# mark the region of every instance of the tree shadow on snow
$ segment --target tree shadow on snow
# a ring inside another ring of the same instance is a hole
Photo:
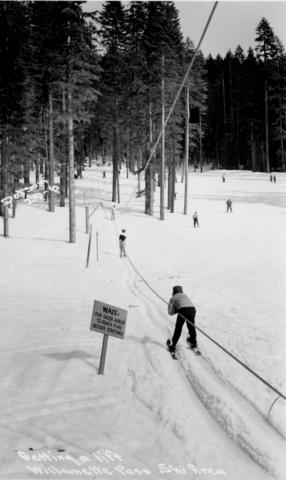
[[[13,239],[24,240],[29,240],[44,241],[60,243],[69,243],[69,241],[68,240],[60,239],[46,238],[36,237],[27,237],[21,236],[23,237],[18,236],[14,236],[12,235],[9,237]]]

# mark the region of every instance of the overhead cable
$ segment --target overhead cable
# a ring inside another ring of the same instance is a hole
[[[169,120],[180,95],[188,77],[191,71],[195,60],[199,51],[201,45],[205,36],[218,3],[218,1],[216,1],[213,6],[202,34],[191,61],[183,79],[176,95],[164,122],[161,129],[157,139],[153,146],[146,164],[142,170],[142,172],[146,170],[155,152],[159,142],[162,136],[163,131],[168,123]],[[137,187],[135,187],[125,205],[125,207],[127,206],[133,197]],[[123,216],[122,212],[119,216]]]

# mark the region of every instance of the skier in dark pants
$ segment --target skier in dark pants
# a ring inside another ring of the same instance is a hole
[[[188,297],[184,294],[181,286],[173,286],[173,294],[169,302],[168,307],[168,313],[171,315],[178,314],[177,317],[176,324],[172,340],[172,344],[170,346],[170,351],[175,352],[176,345],[181,335],[182,329],[185,322],[187,319],[187,327],[189,332],[189,336],[187,340],[192,349],[197,347],[196,336],[196,330],[194,326],[195,322],[196,309]]]
[[[193,216],[193,220],[194,228],[199,227],[198,217],[198,213],[196,212],[194,212]]]
[[[120,257],[124,256],[125,258],[126,256],[126,231],[124,228],[119,236],[119,241],[120,253]]]
[[[228,199],[226,203],[227,207],[227,212],[230,211],[232,212],[232,203],[231,199]]]

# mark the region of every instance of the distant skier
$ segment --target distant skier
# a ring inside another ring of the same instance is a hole
[[[273,182],[276,183],[276,174],[274,174],[273,177]]]
[[[113,205],[111,209],[111,220],[115,220],[116,214],[116,205]]]
[[[228,199],[226,203],[227,207],[227,212],[231,211],[232,213],[232,200],[230,199]]]
[[[222,176],[222,182],[225,183],[225,173],[223,173]]]
[[[122,229],[122,231],[120,235],[119,236],[119,241],[120,253],[120,257],[124,256],[125,258],[126,256],[126,230],[124,229]]]
[[[199,227],[198,214],[196,210],[193,215],[193,220],[194,228]]]
[[[177,343],[181,335],[182,329],[185,322],[187,319],[187,327],[189,332],[189,336],[187,340],[189,344],[192,349],[197,348],[196,335],[196,330],[193,324],[195,324],[196,309],[191,301],[183,292],[183,288],[180,286],[173,286],[173,294],[169,301],[168,308],[168,313],[171,315],[178,314],[177,316],[175,328],[172,339],[172,342],[169,348],[171,352],[175,352]]]
[[[272,182],[273,178],[271,173],[270,176],[270,182]]]

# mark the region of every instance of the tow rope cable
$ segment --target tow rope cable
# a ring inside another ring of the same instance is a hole
[[[180,314],[186,322],[190,324],[199,331],[212,342],[247,370],[258,379],[262,382],[269,388],[277,394],[278,394],[278,398],[274,401],[271,407],[268,416],[269,419],[270,412],[274,404],[278,399],[280,397],[286,401],[286,396],[276,388],[271,385],[271,384],[258,374],[251,368],[242,361],[209,335],[199,327],[192,322],[181,314]],[[155,291],[136,268],[128,255],[126,257],[130,263],[130,264],[136,273],[154,294],[159,298],[166,304],[168,305],[168,302]]]

